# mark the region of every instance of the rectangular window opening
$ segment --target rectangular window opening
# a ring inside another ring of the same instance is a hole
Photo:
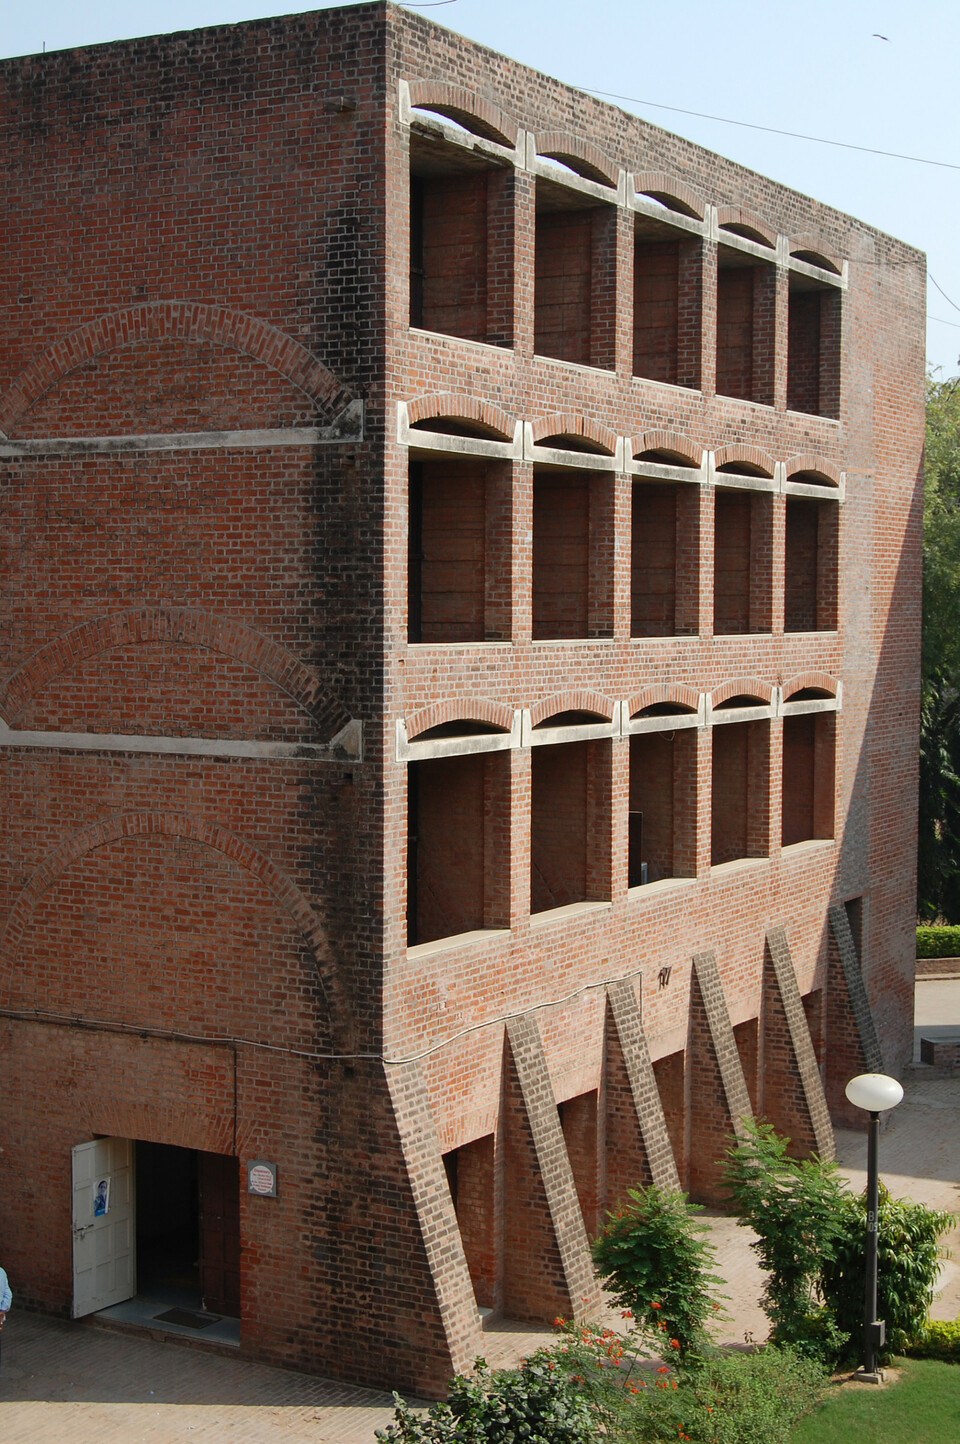
[[[508,868],[509,800],[509,754],[504,752],[415,762],[408,765],[407,941],[412,946],[476,930],[509,927]]]
[[[697,732],[693,727],[679,730],[636,734],[630,737],[630,765],[628,862],[629,886],[634,887],[672,877],[693,877],[696,872],[696,772]]]
[[[494,1135],[490,1134],[442,1155],[477,1304],[480,1308],[493,1309],[496,1305],[497,1283],[497,1252],[495,1218],[496,1183]]]
[[[632,500],[631,563],[631,636],[696,635],[698,628],[699,488],[690,484],[644,482],[634,483]]]
[[[791,273],[789,285],[787,396],[788,409],[837,419],[839,415],[840,353],[840,324],[841,294],[835,287],[821,285],[807,277]]]
[[[722,244],[718,249],[716,332],[716,390],[718,394],[768,405],[774,402],[775,308],[776,267]]]
[[[410,642],[451,643],[510,639],[510,475],[507,463],[452,460],[411,461],[409,471],[408,564],[408,638]]]
[[[530,855],[531,865],[531,913],[538,913],[584,901],[610,898],[610,743],[601,741],[545,745],[533,748],[531,762],[532,779]]]
[[[712,809],[711,864],[715,866],[739,859],[765,857],[769,852],[769,722],[761,721],[725,724],[712,728]]]
[[[448,144],[414,133],[411,137],[410,220],[410,326],[504,347],[512,346],[513,280],[513,172]]]
[[[794,497],[786,499],[784,628],[786,632],[831,631],[837,628],[838,527],[839,508],[836,502]]]
[[[615,368],[616,270],[616,207],[604,204],[585,205],[585,196],[547,179],[536,179],[536,207],[534,351],[539,355],[610,370]]]
[[[594,1237],[600,1223],[600,1194],[598,1132],[598,1092],[594,1090],[560,1103],[558,1107],[559,1118],[572,1170],[583,1219],[589,1236]]]
[[[772,533],[773,515],[772,498],[769,493],[718,487],[715,494],[714,573],[714,634],[766,633],[772,629]]]
[[[534,476],[533,520],[533,602],[532,633],[534,641],[613,636],[613,524],[614,490],[611,473],[574,472],[537,470]]]
[[[702,308],[702,242],[648,217],[635,216],[633,338],[633,375],[639,377],[695,389],[700,386],[700,324]]]
[[[782,801],[782,846],[786,847],[803,841],[832,838],[834,834],[835,748],[835,712],[826,712],[784,718],[783,725]]]

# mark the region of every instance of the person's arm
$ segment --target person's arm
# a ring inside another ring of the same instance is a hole
[[[2,1328],[5,1321],[6,1315],[10,1308],[12,1303],[12,1295],[7,1277],[5,1272],[0,1268],[0,1328]]]

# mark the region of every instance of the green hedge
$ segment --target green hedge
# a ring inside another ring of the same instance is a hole
[[[914,1357],[934,1359],[946,1362],[960,1362],[960,1320],[948,1321],[927,1319],[923,1329],[907,1348],[905,1352]]]
[[[919,926],[916,930],[916,954],[918,958],[960,957],[960,926]]]

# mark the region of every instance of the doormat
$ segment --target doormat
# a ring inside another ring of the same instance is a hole
[[[158,1315],[152,1317],[157,1321],[193,1329],[200,1330],[221,1321],[220,1316],[206,1313],[198,1313],[179,1308],[174,1308]]]

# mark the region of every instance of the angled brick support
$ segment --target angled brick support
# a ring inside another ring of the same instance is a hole
[[[609,1209],[633,1186],[652,1183],[667,1189],[679,1189],[680,1181],[633,984],[628,979],[611,985],[607,991],[603,1096],[604,1100],[606,1177],[605,1196]]]
[[[726,1204],[728,1198],[722,1182],[723,1162],[732,1137],[742,1134],[742,1120],[752,1116],[751,1104],[714,953],[704,952],[694,955],[690,1015],[690,1194],[696,1201],[716,1205]]]
[[[507,1023],[504,1104],[505,1161],[504,1312],[512,1318],[549,1322],[558,1315],[590,1318],[599,1306],[599,1289],[538,1027],[533,1017],[523,1016]]]
[[[777,926],[767,933],[763,985],[762,1039],[762,1112],[778,1131],[791,1138],[793,1152],[801,1157],[814,1153],[829,1160],[835,1156],[835,1142],[822,1081],[784,928]]]
[[[478,1353],[482,1352],[480,1320],[454,1207],[444,1169],[437,1131],[418,1065],[414,1062],[387,1069],[387,1079],[408,1177],[436,1297],[437,1309],[450,1355],[450,1374],[469,1370]]]
[[[827,992],[826,1029],[826,1095],[831,1115],[835,1123],[856,1127],[863,1127],[863,1113],[847,1102],[844,1091],[845,1083],[861,1072],[883,1072],[883,1059],[864,982],[857,950],[846,909],[842,904],[829,908],[830,937]]]

